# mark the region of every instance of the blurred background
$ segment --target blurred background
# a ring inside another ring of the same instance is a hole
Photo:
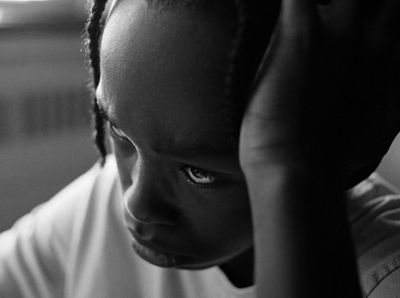
[[[90,99],[87,89],[88,74],[85,70],[82,37],[85,18],[85,0],[0,0],[0,231],[9,228],[14,221],[40,203],[49,199],[59,190],[94,164],[97,156],[91,141],[91,133],[89,117]],[[394,142],[391,150],[382,163],[378,171],[393,184],[400,188],[400,138]]]
[[[91,141],[90,116],[90,98],[87,90],[88,74],[85,68],[82,41],[82,36],[85,19],[85,0],[45,0],[41,1],[9,0],[0,0],[0,231],[9,228],[14,221],[40,203],[50,198],[59,190],[94,164],[97,157]]]

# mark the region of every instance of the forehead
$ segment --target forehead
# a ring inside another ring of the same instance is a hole
[[[101,45],[101,80],[98,90],[111,115],[119,122],[121,127],[130,131],[138,130],[148,136],[159,135],[172,138],[184,138],[196,131],[201,135],[214,136],[220,139],[225,124],[223,114],[226,80],[230,62],[230,55],[236,28],[235,19],[232,12],[234,8],[224,10],[217,6],[200,8],[177,6],[170,8],[150,8],[146,1],[139,0],[135,1],[121,0],[115,5],[104,30]]]

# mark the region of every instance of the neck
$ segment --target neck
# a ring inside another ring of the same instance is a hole
[[[219,266],[233,285],[238,288],[243,288],[251,286],[254,284],[254,249],[255,248],[251,247],[232,259],[225,263]]]

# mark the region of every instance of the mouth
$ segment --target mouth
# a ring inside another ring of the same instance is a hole
[[[150,263],[157,266],[166,268],[177,267],[187,264],[190,264],[191,257],[173,253],[168,253],[152,247],[151,248],[150,244],[145,243],[138,238],[134,230],[129,227],[128,228],[132,236],[132,246],[135,251],[141,258]]]

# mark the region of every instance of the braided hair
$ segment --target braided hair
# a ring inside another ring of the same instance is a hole
[[[269,0],[267,5],[264,1],[254,0],[234,0],[237,10],[237,25],[236,36],[234,40],[230,55],[230,63],[226,79],[226,97],[223,103],[223,112],[227,121],[228,126],[232,131],[232,136],[237,139],[240,125],[240,120],[243,114],[247,101],[243,99],[248,98],[250,90],[251,84],[258,69],[258,66],[262,59],[272,33],[273,26],[277,19],[279,8],[279,0]],[[100,164],[103,166],[106,160],[107,151],[105,141],[105,122],[97,102],[95,92],[100,80],[100,55],[99,51],[100,39],[103,28],[103,14],[108,0],[92,0],[89,17],[86,27],[85,47],[92,76],[92,81],[90,85],[92,96],[92,120],[94,124],[94,131],[93,135],[95,144],[100,154]],[[156,0],[157,4],[170,4],[177,1],[195,1],[193,0]]]
[[[94,124],[94,131],[93,136],[95,144],[100,154],[100,162],[103,167],[105,162],[107,153],[105,142],[105,122],[102,116],[96,97],[95,92],[100,80],[100,55],[99,51],[100,37],[102,30],[101,20],[102,20],[104,11],[106,6],[107,0],[93,0],[88,21],[85,28],[86,34],[85,42],[86,52],[89,58],[89,62],[92,76],[92,81],[90,86],[92,97],[92,120]]]

